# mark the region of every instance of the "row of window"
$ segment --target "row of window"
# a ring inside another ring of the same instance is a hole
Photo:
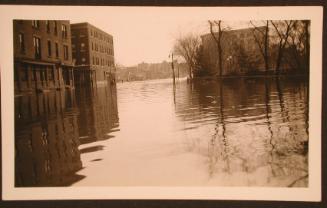
[[[92,59],[92,63],[93,65],[108,66],[114,66],[114,62],[106,59],[93,56]]]
[[[33,43],[35,58],[40,59],[41,57],[41,40],[39,37],[33,36]],[[18,35],[19,43],[20,53],[25,53],[25,38],[23,33],[19,33]],[[48,56],[51,57],[52,57],[52,51],[53,51],[52,47],[52,43],[49,39],[47,42],[47,46]],[[68,60],[69,56],[68,47],[68,45],[63,45],[64,57],[65,60]],[[58,58],[59,58],[59,46],[57,42],[55,42],[55,57]]]
[[[94,30],[94,32],[91,28],[90,31],[91,36],[95,37],[93,38],[99,38],[97,39],[102,40],[109,43],[113,44],[113,41],[111,37],[109,37],[105,34],[101,32]]]
[[[55,77],[55,73],[53,68],[42,70],[38,70],[38,71],[33,69],[32,71],[29,71],[26,64],[26,66],[24,66],[23,70],[21,70],[19,74],[17,70],[15,70],[14,77],[14,81],[18,81],[19,80],[23,81],[27,81],[29,80],[29,76],[31,75],[31,81],[35,81],[39,79],[41,81],[43,81],[48,80],[53,81]],[[29,74],[30,72],[30,75]],[[37,78],[38,77],[40,78]]]
[[[113,57],[113,50],[111,48],[103,46],[104,45],[99,45],[95,43],[92,42],[91,44],[91,48],[94,52],[95,51],[108,54],[108,55],[112,55]],[[85,45],[86,47],[85,43],[81,43],[80,46],[80,51],[85,51]],[[76,48],[75,44],[72,44],[72,47],[75,53],[75,46]]]
[[[62,38],[67,39],[68,35],[68,32],[67,25],[63,24],[61,26],[61,34]],[[32,27],[35,29],[39,29],[40,27],[40,20],[32,20]],[[58,26],[57,21],[52,21],[53,23],[53,33],[56,35],[58,35]],[[51,34],[51,28],[50,21],[48,20],[45,21],[46,25],[46,29],[47,33]]]
[[[106,53],[106,54],[114,56],[113,55],[113,50],[111,48],[103,46],[104,45],[99,45],[96,43],[91,42],[91,49],[94,51],[98,51],[102,53]]]

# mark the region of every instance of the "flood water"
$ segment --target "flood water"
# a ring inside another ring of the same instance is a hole
[[[174,88],[170,80],[157,80],[119,83],[115,86],[104,86],[93,89],[86,87],[64,92],[60,91],[15,97],[15,124],[16,128],[15,145],[15,186],[197,186],[274,186],[289,187],[308,186],[308,81],[304,78],[267,79],[263,78],[239,78],[220,81],[203,80],[188,84],[186,80],[179,80]]]

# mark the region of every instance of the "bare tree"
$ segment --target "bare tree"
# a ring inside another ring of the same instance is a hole
[[[222,49],[222,36],[224,31],[222,28],[222,22],[221,20],[215,21],[210,21],[210,20],[208,21],[210,28],[210,32],[217,46],[218,58],[219,75],[221,78],[223,70]],[[214,32],[214,27],[217,27],[217,32]]]
[[[270,21],[274,28],[276,33],[277,33],[278,40],[277,47],[278,47],[277,54],[275,69],[276,74],[279,75],[280,75],[280,68],[283,56],[284,50],[289,38],[291,30],[294,25],[294,20],[274,21],[270,20],[272,21]]]
[[[305,71],[303,70],[308,70],[309,66],[309,53],[310,49],[309,36],[309,21],[305,20],[296,20],[295,22],[294,20],[294,25],[290,33],[290,37],[288,41],[288,45],[290,49],[292,54],[292,58],[295,62],[296,66],[295,66],[298,70]],[[291,60],[288,61],[291,62]]]
[[[264,30],[263,30],[257,26],[251,21],[250,22],[250,23],[253,27],[253,34],[255,41],[258,46],[260,53],[263,57],[265,65],[265,71],[266,75],[267,75],[269,68],[269,46],[269,21],[267,20],[265,21],[264,22],[265,26]]]
[[[309,30],[310,24],[310,20],[305,20],[301,21],[304,23],[305,44],[304,48],[305,47],[304,53],[306,62],[305,64],[306,64],[307,69],[309,69],[310,59],[310,34]]]
[[[189,78],[193,80],[193,73],[195,69],[197,56],[197,52],[200,45],[200,38],[197,36],[191,33],[188,34],[180,37],[175,41],[174,50],[175,53],[183,58],[187,64],[189,68]]]

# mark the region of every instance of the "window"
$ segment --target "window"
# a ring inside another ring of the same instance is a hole
[[[64,50],[64,59],[67,60],[68,60],[69,57],[68,52],[68,46],[66,45],[63,46]]]
[[[47,33],[50,33],[50,23],[47,19],[46,23],[46,27]]]
[[[55,48],[56,58],[60,57],[59,56],[59,49],[57,41],[55,44]]]
[[[32,20],[32,27],[38,29],[40,25],[39,24],[39,20]]]
[[[32,72],[31,80],[34,81],[36,80],[36,70],[33,66],[32,69],[31,73]]]
[[[22,69],[23,71],[23,75],[22,73],[23,77],[22,75],[22,81],[28,81],[28,68],[26,64]]]
[[[62,38],[65,38],[66,40],[67,36],[67,26],[63,24],[62,24],[61,28],[62,32]]]
[[[19,33],[18,38],[19,36],[19,43],[20,51],[21,53],[25,53],[25,47],[24,34],[23,33]]]
[[[50,68],[49,79],[50,80],[54,80],[54,69],[52,68]]]
[[[54,34],[57,35],[58,35],[58,32],[57,21],[54,21]]]
[[[33,43],[34,47],[35,57],[36,58],[40,59],[41,57],[41,42],[40,38],[36,37],[33,37]]]
[[[91,31],[91,36],[93,36],[93,32],[91,28],[90,33]]]
[[[40,72],[40,76],[42,82],[43,81],[45,80],[45,73],[42,69]]]
[[[93,55],[92,62],[94,66],[95,64],[95,57]]]
[[[48,56],[50,57],[52,54],[51,41],[49,40],[47,41],[48,51]]]

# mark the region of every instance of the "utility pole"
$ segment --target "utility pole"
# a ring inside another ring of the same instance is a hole
[[[180,76],[179,75],[179,66],[177,62],[177,76],[179,81]]]
[[[171,64],[172,68],[173,82],[174,86],[175,84],[175,75],[174,66],[173,53],[171,55],[172,60]]]

